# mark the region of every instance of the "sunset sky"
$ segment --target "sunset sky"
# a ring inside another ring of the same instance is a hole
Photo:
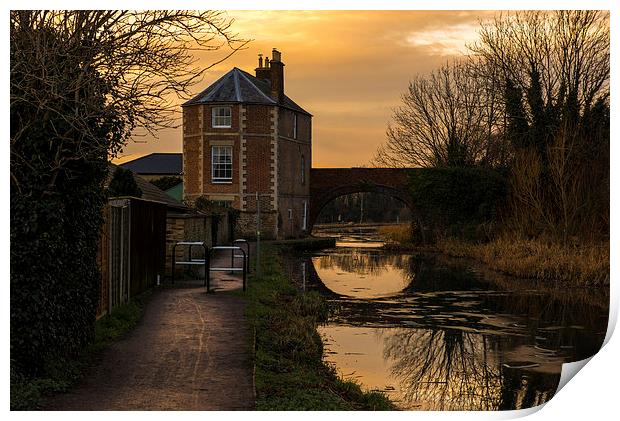
[[[491,18],[496,12],[482,11],[449,11],[228,11],[229,16],[235,19],[231,30],[243,38],[252,39],[246,49],[210,69],[202,82],[194,88],[194,93],[198,93],[235,66],[254,74],[259,52],[270,57],[272,48],[278,48],[282,53],[282,60],[285,64],[285,92],[290,97],[313,115],[313,167],[349,167],[369,164],[379,144],[384,141],[386,126],[390,119],[392,108],[399,105],[401,94],[406,90],[409,80],[418,73],[425,74],[455,56],[467,51],[466,44],[476,39],[479,21]],[[153,152],[182,152],[182,137],[180,128],[159,131],[159,139],[140,137],[128,144],[118,162],[122,162]],[[201,54],[200,58],[206,67],[223,57],[228,51],[222,50]]]

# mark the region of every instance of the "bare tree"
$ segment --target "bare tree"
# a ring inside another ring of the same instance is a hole
[[[468,47],[490,66],[500,72],[504,80],[509,79],[526,92],[531,87],[532,73],[536,72],[540,80],[543,101],[546,106],[562,103],[572,98],[576,101],[581,109],[588,109],[599,99],[607,99],[609,95],[610,52],[609,13],[601,11],[523,11],[498,15],[492,22],[481,24],[479,40]]]
[[[403,105],[393,111],[393,123],[388,126],[386,143],[379,148],[375,157],[375,165],[380,166],[413,167],[430,167],[452,165],[473,165],[487,161],[487,151],[496,134],[496,113],[491,100],[496,100],[494,90],[488,90],[484,79],[470,70],[473,64],[466,60],[446,64],[426,77],[418,75],[410,82],[408,90],[402,97]]]
[[[151,132],[163,126],[172,126],[175,121],[176,96],[187,97],[191,88],[210,66],[198,67],[196,53],[227,48],[224,60],[247,43],[230,31],[232,20],[221,11],[12,11],[10,17],[11,66],[11,172],[13,184],[18,187],[19,182],[13,171],[14,165],[26,165],[29,157],[21,155],[18,145],[34,128],[44,128],[49,131],[51,157],[55,157],[49,168],[51,186],[57,172],[71,161],[83,157],[87,150],[103,152],[112,156],[118,153],[136,127],[144,128]],[[100,121],[113,121],[110,130],[114,136],[103,136],[93,130]],[[64,122],[62,130],[50,122],[57,118]],[[76,147],[67,154],[68,142],[78,141]]]
[[[491,69],[500,77],[501,85],[507,94],[505,106],[508,120],[518,121],[519,129],[507,136],[516,141],[517,149],[512,167],[512,181],[513,215],[515,226],[528,235],[549,234],[565,243],[571,238],[593,238],[608,230],[609,163],[609,106],[610,48],[609,13],[601,11],[523,11],[498,16],[494,21],[481,25],[480,40],[469,47],[485,65],[480,69]]]

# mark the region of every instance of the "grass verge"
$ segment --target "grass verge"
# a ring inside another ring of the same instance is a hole
[[[255,378],[258,410],[383,410],[394,409],[393,404],[380,392],[364,392],[357,383],[340,379],[334,368],[324,363],[322,341],[316,329],[318,324],[326,320],[329,310],[326,301],[316,293],[300,294],[283,274],[279,260],[279,247],[267,244],[262,251],[262,276],[249,281],[247,316],[256,333],[255,366]]]
[[[42,375],[33,379],[25,379],[11,370],[11,382],[10,405],[11,410],[38,410],[44,405],[45,399],[57,393],[67,392],[81,377],[85,369],[97,354],[136,326],[143,314],[144,308],[152,292],[148,291],[134,298],[132,301],[116,308],[112,314],[104,316],[96,322],[93,342],[76,358],[59,358],[48,362]]]

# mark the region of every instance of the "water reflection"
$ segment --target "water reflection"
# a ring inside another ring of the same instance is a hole
[[[337,249],[333,252],[312,256],[312,262],[318,276],[329,290],[337,294],[351,297],[364,298],[373,298],[391,296],[403,291],[409,284],[411,280],[409,274],[410,256],[395,255],[359,249],[347,249],[341,250]]]
[[[389,253],[378,249],[338,248],[299,259],[306,263],[305,288],[318,290],[337,304],[337,310],[328,324],[319,330],[325,340],[326,360],[334,364],[343,375],[355,378],[367,388],[384,390],[404,409],[465,410],[519,409],[542,404],[552,397],[557,387],[562,363],[586,358],[598,352],[605,334],[608,310],[605,306],[577,300],[569,295],[553,294],[482,275],[476,269],[439,258],[419,259],[409,255]]]

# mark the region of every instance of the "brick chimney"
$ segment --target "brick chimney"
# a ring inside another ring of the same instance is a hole
[[[257,79],[260,79],[269,81],[271,85],[271,97],[279,103],[283,103],[284,99],[284,65],[281,60],[281,54],[275,47],[272,51],[272,57],[271,62],[268,57],[263,60],[262,54],[259,54],[259,65],[255,70]]]
[[[283,103],[284,99],[284,65],[281,60],[281,54],[275,47],[272,51],[272,58],[270,63],[271,75],[271,97],[279,103]]]
[[[259,54],[259,65],[255,70],[256,74],[256,78],[265,80],[270,81],[271,77],[271,70],[269,67],[269,59],[265,57],[265,61],[263,65],[263,59],[262,54]]]

